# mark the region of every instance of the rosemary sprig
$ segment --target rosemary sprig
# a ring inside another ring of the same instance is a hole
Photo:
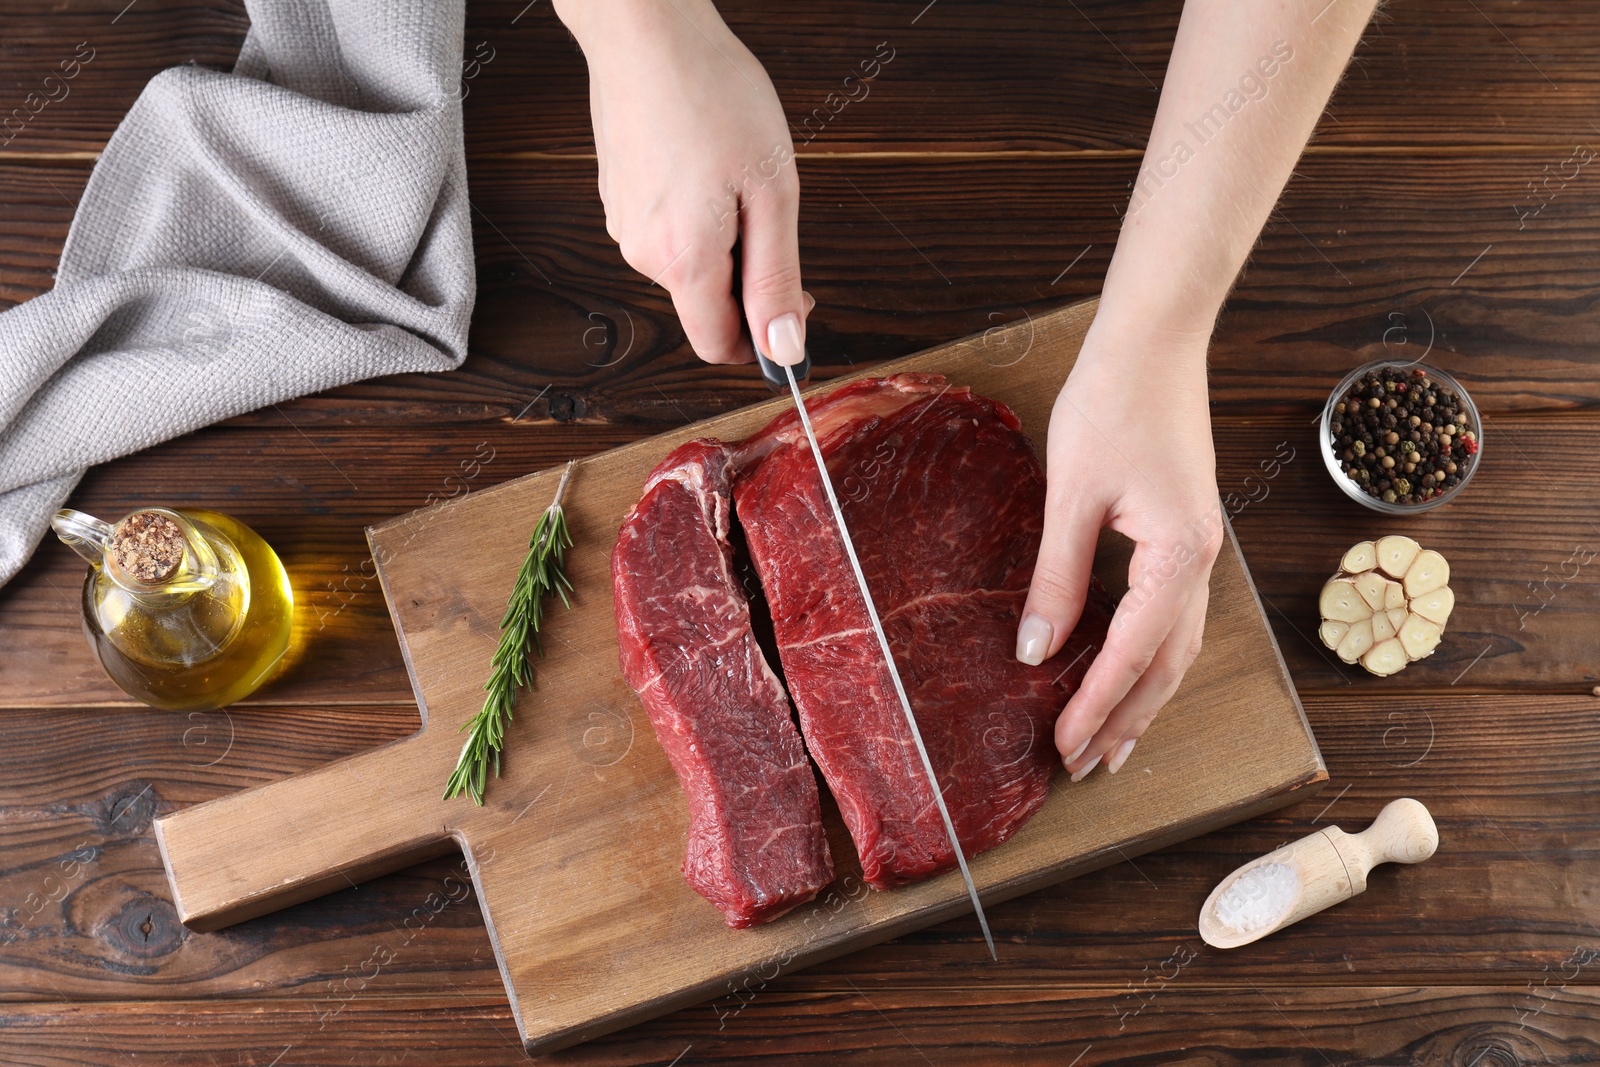
[[[570,608],[566,590],[573,588],[563,572],[564,551],[572,545],[561,503],[575,464],[569,461],[553,500],[537,523],[529,541],[530,549],[521,566],[503,618],[499,643],[491,661],[491,676],[484,686],[488,694],[481,711],[460,728],[470,732],[442,796],[446,801],[466,792],[476,804],[482,807],[490,764],[496,777],[500,777],[500,755],[507,723],[512,719],[517,692],[532,680],[529,643],[543,655],[539,632],[545,598],[553,592]]]

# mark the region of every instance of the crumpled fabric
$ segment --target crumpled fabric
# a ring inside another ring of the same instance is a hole
[[[452,369],[464,360],[475,289],[460,93],[464,11],[462,0],[394,4],[368,0],[257,0],[246,4],[252,25],[232,73],[185,65],[153,77],[103,151],[76,212],[52,290],[0,315],[0,584],[18,573],[86,468],[250,410],[375,375]]]

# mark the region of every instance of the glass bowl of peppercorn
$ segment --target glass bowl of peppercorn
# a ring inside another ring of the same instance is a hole
[[[1320,419],[1321,451],[1330,474],[1346,495],[1369,508],[1387,514],[1408,514],[1439,507],[1461,491],[1473,476],[1481,460],[1482,428],[1477,408],[1459,382],[1441,370],[1420,364],[1379,361],[1352,370],[1332,392]]]

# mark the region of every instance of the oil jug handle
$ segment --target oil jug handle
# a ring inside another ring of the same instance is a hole
[[[101,568],[113,530],[113,526],[89,514],[71,509],[64,508],[57,511],[52,518],[51,525],[57,536],[96,569]]]

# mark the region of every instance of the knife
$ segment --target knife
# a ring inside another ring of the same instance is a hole
[[[776,365],[756,348],[756,352],[763,376],[771,384],[784,383],[790,392],[812,453],[860,594],[865,605],[913,740],[942,819],[968,894],[979,922],[991,959],[998,961],[989,925],[919,728],[840,507],[793,367]],[[810,361],[808,355],[801,367],[801,379],[809,373]]]

